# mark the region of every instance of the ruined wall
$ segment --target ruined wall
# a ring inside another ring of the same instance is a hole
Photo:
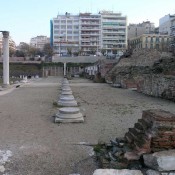
[[[161,54],[160,52],[153,50],[154,51],[149,50],[145,50],[141,51],[139,49],[138,54],[135,50],[135,53],[129,58],[123,58],[106,76],[106,82],[112,82],[114,86],[118,87],[127,88],[137,88],[138,92],[157,97],[159,97],[175,101],[175,57],[169,56],[171,55]]]
[[[137,82],[137,91],[151,96],[159,97],[167,99],[174,101],[175,101],[175,76],[167,75],[159,75],[151,74],[149,75],[143,75],[143,79]]]

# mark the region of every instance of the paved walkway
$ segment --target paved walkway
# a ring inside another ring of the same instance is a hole
[[[153,108],[158,108],[170,111],[175,113],[174,103],[169,101],[154,98],[143,95],[133,91],[122,89],[113,88],[106,84],[93,83],[89,80],[77,79],[70,80],[71,87],[75,97],[80,104],[80,108],[86,111],[85,123],[77,124],[57,124],[53,123],[53,115],[57,112],[57,108],[53,107],[53,102],[57,100],[60,93],[60,88],[61,78],[55,78],[51,77],[46,79],[41,79],[18,88],[11,92],[0,96],[0,172],[4,171],[4,174],[9,175],[67,175],[73,173],[78,173],[82,175],[91,175],[96,167],[90,156],[92,153],[92,148],[87,146],[75,145],[74,143],[84,142],[95,143],[99,141],[109,141],[110,138],[114,138],[118,136],[123,136],[129,127],[133,127],[138,118],[141,118],[142,110]]]

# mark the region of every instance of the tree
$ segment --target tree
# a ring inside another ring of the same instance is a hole
[[[106,51],[105,49],[101,49],[102,56],[103,55],[105,55]]]
[[[92,49],[91,48],[89,53],[93,55],[96,54],[96,50],[97,49],[93,48]]]
[[[15,54],[15,50],[10,47],[9,48],[9,56],[11,57]]]
[[[23,51],[17,50],[16,49],[15,56],[18,57],[24,57],[25,55]]]
[[[48,56],[52,56],[53,54],[53,49],[50,45],[50,43],[46,43],[48,44],[45,44],[43,50],[44,54]]]
[[[29,55],[29,51],[30,47],[29,44],[25,43],[22,43],[20,47],[20,52],[21,50],[24,54],[24,56],[25,56]]]
[[[117,49],[113,49],[113,54],[117,54]]]
[[[34,57],[36,54],[37,50],[38,49],[30,46],[29,48],[28,55],[31,55],[29,56]]]
[[[70,47],[67,48],[68,55],[72,55],[72,48]]]

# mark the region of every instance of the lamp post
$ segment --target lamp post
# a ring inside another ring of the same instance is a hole
[[[59,55],[61,58],[61,42],[62,36],[58,37],[60,38],[59,47]]]

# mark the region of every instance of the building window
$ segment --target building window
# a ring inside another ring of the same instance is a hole
[[[55,30],[56,29],[59,29],[59,25],[54,25]]]
[[[74,26],[74,29],[79,29],[79,26]]]

